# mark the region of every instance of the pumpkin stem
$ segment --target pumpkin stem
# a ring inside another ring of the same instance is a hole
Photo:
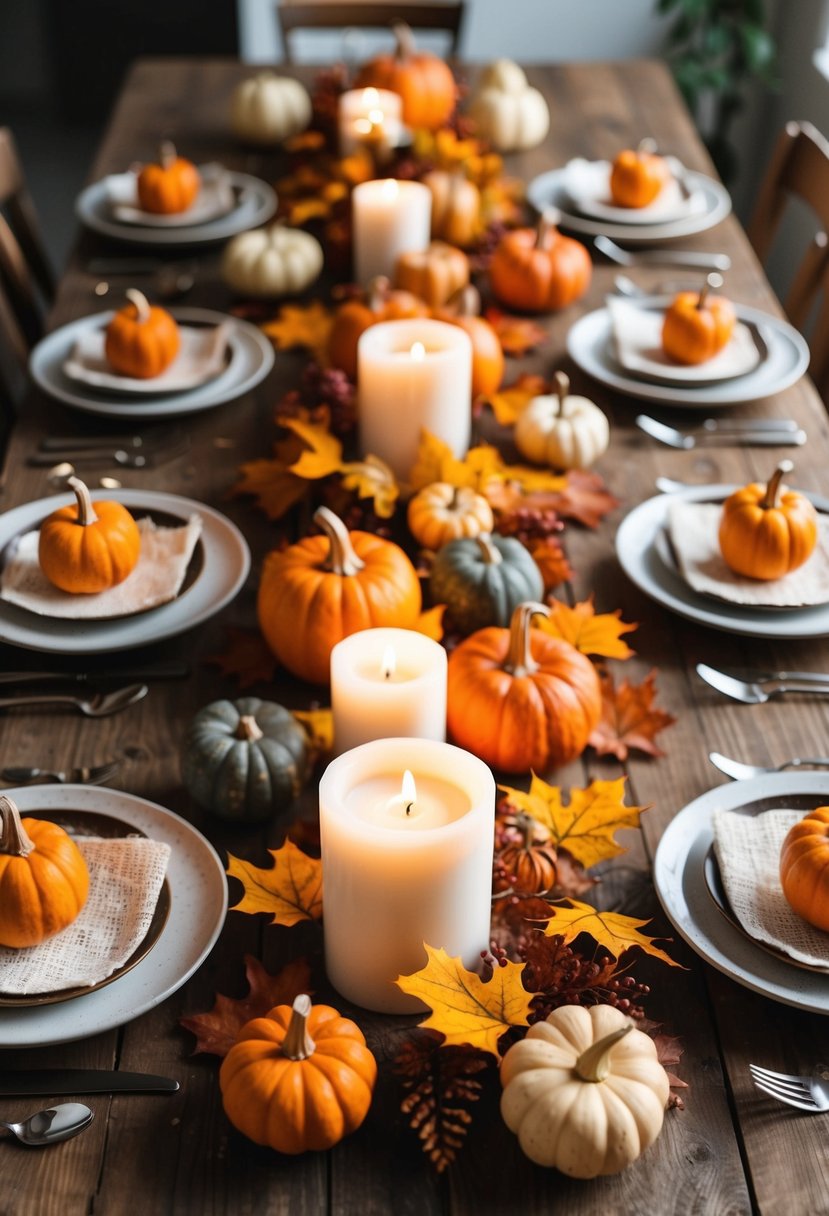
[[[392,32],[396,40],[396,50],[395,55],[396,59],[405,61],[413,56],[415,49],[414,41],[412,31],[407,23],[400,21],[396,21],[391,23]]]
[[[769,481],[764,495],[759,505],[764,509],[774,509],[777,505],[782,478],[793,471],[794,465],[790,460],[783,460],[777,466]]]
[[[307,1020],[312,1008],[310,997],[306,994],[296,996],[292,1006],[292,1016],[281,1047],[281,1054],[290,1060],[299,1061],[306,1059],[313,1054],[316,1044],[307,1031]]]
[[[550,239],[561,219],[561,213],[556,207],[547,207],[542,213],[537,226],[535,247],[539,249],[547,249]]]
[[[644,137],[639,143],[637,149],[637,155],[654,155],[657,151],[657,145],[656,140],[652,137]]]
[[[557,402],[557,411],[559,416],[564,416],[564,406],[565,398],[569,395],[570,387],[570,381],[568,376],[563,371],[556,371],[553,377],[553,394]]]
[[[241,715],[235,734],[237,739],[250,742],[256,742],[263,737],[263,732],[256,721],[254,715]]]
[[[536,615],[550,616],[550,608],[546,605],[532,601],[527,601],[518,605],[513,612],[510,624],[509,646],[504,670],[517,678],[525,677],[538,670],[538,664],[532,656],[531,647],[531,619]]]
[[[23,827],[17,806],[11,799],[5,796],[0,796],[0,854],[21,857],[25,858],[35,850],[35,845]]]
[[[633,1029],[632,1023],[627,1025],[597,1041],[579,1055],[574,1067],[577,1074],[582,1080],[589,1082],[603,1082],[610,1072],[610,1064],[609,1059],[612,1048]]]
[[[78,509],[77,523],[84,527],[98,522],[98,517],[94,509],[89,490],[85,483],[77,477],[73,476],[67,479],[67,485],[75,492]]]
[[[133,304],[136,309],[137,315],[137,322],[142,325],[147,323],[150,318],[150,305],[145,295],[137,289],[129,288],[125,293],[128,300]]]
[[[385,302],[389,292],[390,286],[390,281],[386,276],[380,275],[372,279],[368,285],[366,295],[367,304],[372,313],[376,314],[380,312]]]
[[[535,819],[528,813],[524,811],[520,811],[515,818],[515,823],[517,827],[521,832],[523,837],[523,846],[525,850],[530,850],[535,838],[535,833],[537,825]]]
[[[363,569],[365,564],[358,556],[353,547],[348,530],[340,518],[325,506],[319,506],[314,514],[313,519],[326,535],[330,543],[329,554],[325,564],[325,569],[342,576],[353,576]]]
[[[478,289],[472,284],[468,284],[457,290],[450,298],[446,306],[459,317],[470,317],[479,316],[481,312],[481,298]]]
[[[175,146],[171,140],[163,140],[159,146],[159,152],[158,161],[162,168],[168,169],[177,158],[177,152]]]
[[[718,289],[722,287],[723,283],[723,276],[716,272],[713,272],[708,275],[699,295],[696,307],[701,310],[704,306],[708,294],[711,289]]]
[[[486,564],[499,565],[503,559],[501,554],[495,545],[490,534],[484,533],[479,535],[475,538]]]

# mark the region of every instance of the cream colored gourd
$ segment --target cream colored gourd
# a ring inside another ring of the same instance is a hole
[[[531,461],[558,469],[583,469],[588,467],[606,451],[609,443],[609,423],[605,414],[587,398],[569,394],[569,379],[562,371],[554,375],[554,393],[533,398],[519,415],[515,425],[515,441],[522,454]]]
[[[572,1177],[587,1178],[617,1173],[637,1159],[653,1142],[660,1132],[670,1090],[668,1077],[658,1060],[654,1041],[634,1026],[620,1011],[606,1004],[587,1008],[570,1005],[555,1009],[545,1021],[534,1024],[523,1040],[510,1047],[501,1064],[502,1095],[501,1112],[508,1127],[518,1135],[522,1150],[536,1164],[555,1168]]]
[[[275,145],[305,130],[311,122],[312,104],[307,90],[297,80],[278,76],[272,72],[262,72],[240,83],[233,92],[231,104],[231,125],[235,134],[245,142],[265,146]]]
[[[511,60],[501,59],[489,65],[482,75],[471,103],[470,112],[477,125],[478,133],[502,152],[534,148],[543,141],[548,131],[550,118],[548,106],[541,92],[530,86],[522,69]]]
[[[225,251],[222,262],[222,275],[226,283],[235,291],[246,296],[273,297],[298,293],[314,282],[323,267],[323,250],[316,238],[302,230],[289,228],[278,223],[269,227],[242,233],[231,240]]]
[[[428,485],[410,500],[407,517],[410,530],[416,541],[425,548],[435,550],[452,540],[462,537],[472,537],[491,532],[494,525],[492,510],[487,500],[469,487],[456,487],[440,481]]]

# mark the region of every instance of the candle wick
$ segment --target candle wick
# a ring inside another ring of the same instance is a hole
[[[409,802],[406,807],[406,811],[405,812],[407,817],[409,816],[412,810],[414,804],[413,802]]]

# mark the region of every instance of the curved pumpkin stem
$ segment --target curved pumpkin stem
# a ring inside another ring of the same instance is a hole
[[[249,742],[255,742],[262,738],[264,734],[253,715],[241,715],[235,734],[237,739]]]
[[[778,504],[778,499],[782,478],[793,471],[794,465],[790,460],[783,460],[778,464],[767,485],[765,493],[759,505],[764,509],[775,509]]]
[[[547,207],[542,213],[537,226],[535,248],[546,249],[561,219],[561,213],[556,207]]]
[[[177,151],[174,143],[170,140],[162,140],[159,147],[158,163],[165,169],[169,168],[177,158]]]
[[[320,506],[314,514],[313,520],[324,532],[330,543],[330,551],[324,567],[336,574],[343,576],[353,576],[363,569],[365,564],[355,551],[351,542],[348,530],[340,518],[326,506]]]
[[[73,476],[67,479],[67,485],[75,492],[78,509],[77,523],[84,527],[98,522],[98,517],[94,509],[89,490],[85,483],[79,478]]]
[[[295,999],[292,1006],[292,1015],[281,1049],[282,1056],[294,1061],[301,1061],[312,1055],[315,1049],[315,1043],[308,1032],[307,1027],[307,1020],[312,1008],[310,997],[306,994],[300,994]]]
[[[711,272],[706,276],[706,281],[701,290],[698,299],[696,307],[699,311],[704,307],[709,291],[713,289],[717,290],[723,286],[723,279],[722,275],[716,272]]]
[[[35,850],[36,846],[23,827],[17,806],[11,799],[5,796],[0,796],[0,854],[25,858]]]
[[[148,322],[150,318],[150,305],[145,295],[137,289],[129,288],[125,293],[128,300],[133,304],[136,309],[137,315],[136,319],[138,324],[144,324]]]
[[[513,612],[510,624],[509,648],[503,669],[518,679],[538,671],[538,664],[532,656],[531,647],[531,628],[532,618],[536,615],[550,616],[550,608],[546,605],[532,601],[527,601],[518,605]]]
[[[366,301],[368,306],[372,313],[379,313],[381,310],[387,298],[390,288],[390,282],[387,276],[379,275],[374,278],[369,282],[366,293]]]
[[[501,554],[495,545],[490,534],[483,533],[478,535],[475,539],[482,554],[486,564],[499,565],[503,559]]]
[[[657,151],[657,141],[652,137],[646,137],[639,141],[637,148],[637,155],[654,155]]]
[[[557,401],[557,412],[561,417],[564,413],[564,402],[570,391],[570,381],[568,376],[563,371],[556,371],[553,377],[553,394]]]
[[[604,1037],[580,1054],[575,1064],[575,1071],[582,1080],[589,1082],[603,1082],[610,1072],[609,1056],[613,1047],[633,1029],[633,1024],[629,1024]]]
[[[459,317],[472,317],[479,316],[481,312],[481,298],[478,289],[472,284],[468,284],[454,292],[447,303],[447,308]]]
[[[399,60],[406,60],[412,57],[415,51],[415,46],[412,31],[407,23],[400,21],[396,21],[391,23],[392,32],[396,40],[396,48],[395,57]]]

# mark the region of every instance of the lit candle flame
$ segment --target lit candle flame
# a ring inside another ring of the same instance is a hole
[[[411,814],[412,810],[416,803],[417,794],[415,780],[410,770],[405,770],[402,782],[401,793],[402,798],[405,804],[406,811],[405,812],[407,816]]]
[[[363,89],[362,98],[363,105],[367,108],[373,108],[379,106],[379,94],[376,88],[372,87]]]
[[[410,350],[410,356],[414,362],[423,362],[425,358],[425,345],[421,342],[418,341],[413,343]]]
[[[369,111],[368,116],[369,123],[373,126],[381,126],[384,120],[384,114],[382,110],[378,109],[373,109]]]
[[[381,668],[384,680],[388,680],[395,674],[396,668],[396,654],[393,647],[389,644],[384,650],[381,662]]]
[[[399,191],[398,183],[396,179],[385,179],[382,183],[381,190],[383,198],[388,200],[392,200],[397,198]]]

